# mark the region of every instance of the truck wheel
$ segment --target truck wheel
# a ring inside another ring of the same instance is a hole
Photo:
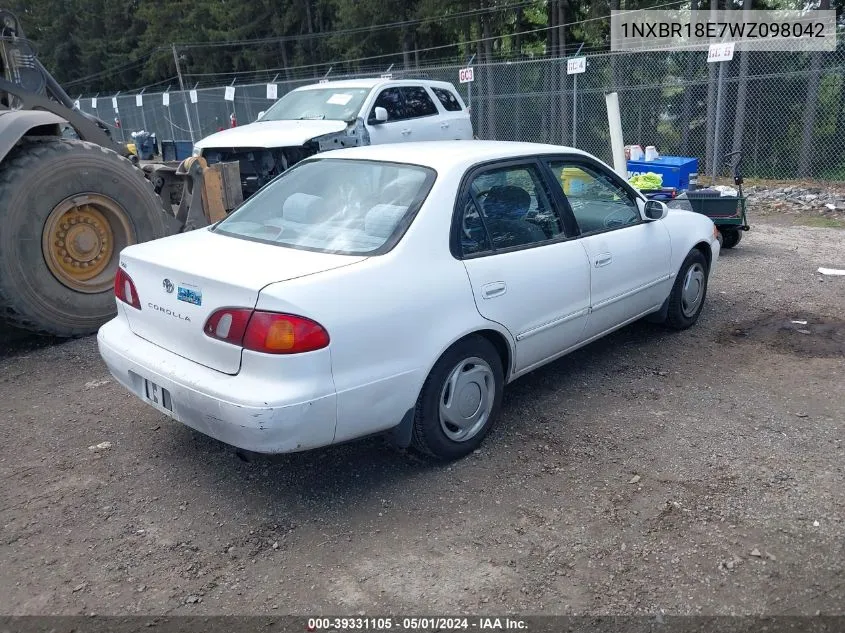
[[[115,152],[94,144],[70,139],[50,138],[23,142],[0,165],[0,319],[13,326],[44,334],[66,337],[91,334],[116,313],[113,284],[121,250],[128,245],[166,236],[167,226],[162,203],[141,171]]]

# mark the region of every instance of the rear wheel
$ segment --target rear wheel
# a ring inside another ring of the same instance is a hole
[[[465,456],[477,448],[491,429],[500,408],[504,381],[502,362],[497,351],[489,341],[479,336],[473,336],[457,342],[436,363],[425,383],[419,397],[415,412],[412,441],[414,447],[421,452],[439,459],[450,460]]]
[[[0,173],[0,320],[17,327],[41,333],[67,337],[92,333],[116,312],[112,288],[121,250],[128,245],[166,236],[167,228],[163,207],[151,184],[131,162],[112,151],[94,144],[73,140],[53,138],[24,142],[3,163]]]

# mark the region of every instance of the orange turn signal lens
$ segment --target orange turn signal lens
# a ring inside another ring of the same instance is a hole
[[[278,320],[271,323],[265,335],[264,348],[268,351],[288,351],[294,348],[296,341],[296,335],[294,325],[290,321],[284,320]]]

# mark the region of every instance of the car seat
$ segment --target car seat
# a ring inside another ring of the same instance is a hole
[[[547,236],[539,226],[524,219],[531,205],[531,195],[521,187],[510,185],[492,187],[483,199],[482,204],[488,229],[494,242],[494,247],[503,248],[547,240]]]

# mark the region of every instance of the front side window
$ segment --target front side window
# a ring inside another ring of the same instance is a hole
[[[313,89],[294,91],[287,93],[264,114],[260,121],[324,119],[352,122],[358,115],[365,99],[369,93],[369,89],[347,89],[333,88],[331,89]]]
[[[399,120],[407,118],[405,107],[402,96],[398,88],[389,88],[384,90],[379,94],[374,103],[369,116],[369,123],[376,123],[375,112],[375,107],[381,107],[385,108],[388,114],[388,122]]]
[[[246,201],[240,208],[216,226],[215,230],[227,235],[252,239],[292,248],[352,255],[378,254],[400,236],[410,223],[429,191],[435,179],[435,172],[428,168],[404,164],[357,160],[327,159],[311,159],[294,166]]]
[[[521,165],[487,170],[475,176],[471,182],[465,199],[460,226],[462,249],[464,255],[541,243],[559,236],[563,233],[562,224],[546,192],[537,169],[532,165]]]
[[[590,234],[635,225],[641,221],[639,209],[635,201],[628,192],[609,175],[599,168],[569,161],[550,161],[548,164],[568,201],[582,234]]]

